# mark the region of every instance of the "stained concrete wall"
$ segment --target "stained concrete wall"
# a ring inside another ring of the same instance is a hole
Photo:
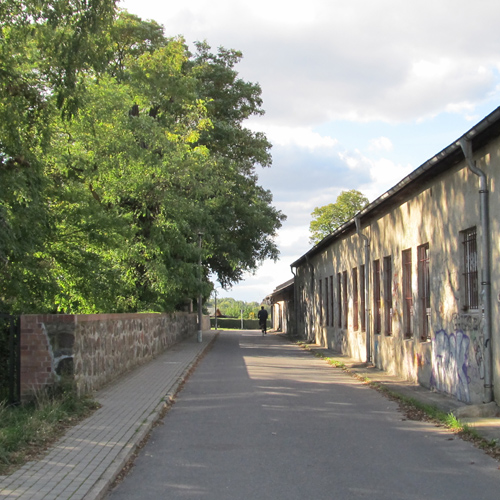
[[[353,309],[354,305],[352,269],[367,265],[369,279],[367,308],[371,360],[377,367],[410,380],[417,381],[426,387],[450,394],[463,402],[480,403],[483,399],[484,372],[484,323],[482,306],[475,310],[465,310],[464,305],[463,255],[460,231],[476,226],[479,267],[483,261],[478,178],[462,163],[411,190],[405,198],[398,197],[398,204],[386,205],[386,213],[376,213],[361,230],[370,240],[370,257],[367,263],[364,257],[364,242],[353,229],[339,237],[327,248],[312,256],[297,268],[298,305],[300,326],[305,337],[365,362],[367,335],[358,316],[358,328],[354,327]],[[493,316],[492,347],[495,400],[500,400],[500,287],[500,219],[494,215],[500,213],[500,200],[496,186],[500,180],[500,141],[496,139],[474,154],[477,165],[488,175],[490,192]],[[430,339],[422,339],[423,325],[422,305],[419,301],[417,246],[429,243],[430,267]],[[411,250],[412,261],[413,337],[406,338],[403,329],[402,250]],[[374,334],[375,314],[373,262],[379,260],[381,267],[381,333]],[[339,291],[336,278],[347,270],[348,321],[337,322],[341,311],[345,308],[342,283]],[[392,257],[392,271],[388,277],[384,268],[384,257]],[[392,311],[386,316],[385,305],[388,292],[392,296]],[[329,288],[333,278],[333,293],[326,291],[326,282]],[[390,284],[389,291],[383,286],[387,278]],[[391,334],[386,321],[391,321]]]
[[[145,363],[171,346],[197,332],[197,315],[192,313],[176,313],[174,314],[110,314],[88,315],[26,315],[21,317],[21,391],[23,400],[29,398],[31,394],[56,382],[62,374],[66,374],[73,377],[79,394],[90,393],[139,365]],[[209,329],[209,318],[204,316],[202,328]]]

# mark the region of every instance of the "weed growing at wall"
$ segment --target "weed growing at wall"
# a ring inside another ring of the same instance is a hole
[[[99,405],[90,398],[81,398],[77,397],[72,385],[63,380],[61,384],[53,391],[38,392],[31,403],[20,406],[8,406],[0,403],[0,475],[10,473],[29,460],[36,458],[46,450],[48,446],[61,436],[65,429],[74,425],[92,413]]]

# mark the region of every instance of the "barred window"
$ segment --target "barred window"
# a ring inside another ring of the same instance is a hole
[[[461,232],[463,248],[463,268],[464,292],[463,298],[464,300],[464,310],[473,309],[478,309],[479,305],[479,290],[477,256],[477,234],[476,227],[474,227]]]

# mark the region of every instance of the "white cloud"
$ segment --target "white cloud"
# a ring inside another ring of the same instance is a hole
[[[393,144],[391,140],[389,138],[385,137],[381,137],[370,140],[369,146],[369,150],[374,151],[392,151],[393,149]]]
[[[258,120],[247,123],[248,128],[264,132],[268,138],[274,145],[285,146],[297,146],[301,148],[305,148],[310,150],[321,149],[328,149],[333,148],[337,145],[338,141],[331,137],[322,135],[312,130],[311,127],[305,127],[295,126],[297,127],[275,125],[263,123]]]
[[[119,4],[146,19],[153,19],[164,25],[167,36],[184,35],[188,44],[205,39],[215,49],[220,46],[242,50],[244,58],[236,68],[242,79],[261,84],[266,115],[245,124],[254,130],[265,131],[273,146],[273,168],[258,170],[259,182],[273,193],[276,206],[289,216],[277,238],[283,257],[279,264],[268,263],[231,292],[245,300],[260,299],[290,277],[289,264],[309,249],[308,230],[311,210],[335,200],[342,189],[360,189],[371,201],[397,183],[429,155],[437,153],[470,127],[470,120],[478,121],[500,101],[500,40],[497,23],[500,18],[500,1],[482,0],[471,7],[470,0],[329,0],[291,1],[285,4],[280,0],[191,0],[187,3],[150,0],[124,0]]]

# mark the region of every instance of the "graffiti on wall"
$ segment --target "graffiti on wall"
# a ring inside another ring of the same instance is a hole
[[[469,362],[470,368],[476,373],[469,374],[480,379],[484,379],[484,347],[483,320],[482,316],[467,314],[455,314],[453,318],[454,326],[455,331],[461,330],[469,335],[474,353],[475,364],[473,366]]]
[[[471,338],[462,331],[458,330],[450,334],[443,330],[436,332],[433,340],[432,357],[432,369],[431,388],[435,388],[439,391],[454,395],[458,400],[470,403],[468,365],[468,352]]]

